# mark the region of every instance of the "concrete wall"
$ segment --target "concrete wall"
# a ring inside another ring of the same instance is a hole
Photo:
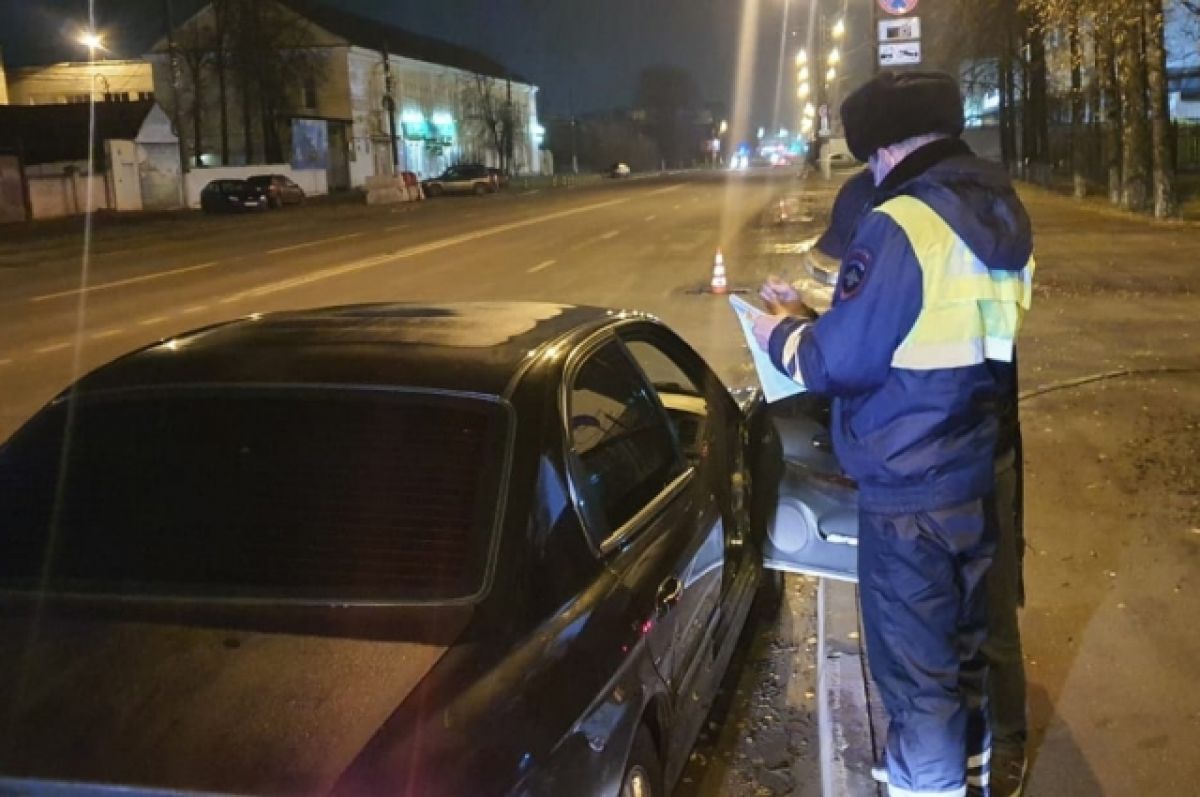
[[[59,175],[27,176],[27,184],[32,212],[35,219],[52,218],[83,213],[87,207],[87,192],[88,180],[86,176],[78,173],[62,174],[60,169]],[[109,209],[108,188],[105,174],[97,174],[92,182],[93,210]]]
[[[200,204],[200,194],[204,186],[213,180],[222,179],[244,179],[254,175],[269,174],[280,174],[290,178],[300,185],[308,196],[328,194],[326,174],[325,170],[295,170],[288,164],[268,164],[263,165],[216,167],[190,170],[187,174],[187,199],[189,207],[198,208]]]

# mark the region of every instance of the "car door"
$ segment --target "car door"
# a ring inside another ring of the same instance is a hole
[[[699,497],[695,488],[696,467],[684,459],[661,403],[619,340],[606,335],[580,353],[578,363],[568,369],[565,412],[568,440],[567,460],[573,498],[593,550],[620,579],[632,606],[631,621],[639,624],[658,672],[674,691],[680,691],[678,672],[686,663],[676,654],[676,634],[688,579],[704,575],[696,568],[697,553],[711,537],[711,528],[721,526],[718,508]]]
[[[769,524],[764,549],[764,565],[773,569],[857,582],[858,523],[857,518],[857,486],[841,469],[832,448],[830,432],[830,409],[828,400],[808,394],[769,405],[769,414],[782,443],[784,462],[774,517]]]

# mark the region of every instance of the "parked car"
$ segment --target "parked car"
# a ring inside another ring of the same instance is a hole
[[[200,197],[201,207],[205,212],[243,212],[251,210],[264,210],[270,205],[266,190],[241,179],[218,179],[210,182],[202,189]]]
[[[497,191],[499,186],[493,178],[488,167],[476,164],[465,164],[450,167],[439,176],[422,182],[427,196],[435,196],[454,193],[483,195]]]
[[[627,163],[622,162],[618,162],[611,165],[608,170],[608,176],[615,178],[621,178],[630,176],[631,170]]]
[[[269,207],[280,208],[286,204],[303,204],[306,199],[305,191],[296,183],[285,175],[271,174],[273,175],[255,175],[248,178],[248,183],[266,193]]]
[[[669,794],[706,716],[756,594],[778,596],[779,574],[764,579],[764,554],[784,568],[803,568],[791,531],[773,549],[766,535],[777,501],[781,443],[754,390],[733,398],[700,357],[662,323],[642,314],[541,303],[432,305],[368,305],[267,315],[201,330],[129,354],[89,374],[32,418],[0,450],[0,679],[0,710],[19,731],[0,753],[0,783],[15,793],[109,794],[117,790],[247,794],[597,796]],[[794,446],[820,468],[821,451],[803,439]],[[807,512],[790,497],[780,512]],[[825,484],[809,488],[829,508]]]

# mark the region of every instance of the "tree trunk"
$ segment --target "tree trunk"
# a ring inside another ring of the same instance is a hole
[[[1049,167],[1047,85],[1047,71],[1044,32],[1038,22],[1032,20],[1028,32],[1030,68],[1029,89],[1029,116],[1026,121],[1031,130],[1032,151],[1028,154],[1033,168],[1033,181],[1044,186],[1049,183]]]
[[[1147,121],[1146,85],[1142,44],[1142,15],[1126,12],[1115,27],[1117,35],[1116,52],[1118,86],[1122,110],[1122,169],[1121,208],[1141,213],[1146,207],[1149,195],[1148,152],[1149,139]]]
[[[1000,103],[1001,145],[1002,155],[1011,174],[1019,167],[1016,133],[1016,86],[1014,76],[1014,62],[1013,57],[1018,45],[1015,28],[1014,19],[1011,15],[1006,15],[1004,21],[1004,40],[999,61],[1000,72],[999,77]]]
[[[1087,179],[1085,174],[1087,149],[1083,139],[1085,131],[1084,116],[1085,107],[1082,80],[1082,56],[1077,12],[1073,9],[1070,16],[1068,35],[1071,67],[1070,71],[1071,91],[1070,105],[1071,109],[1071,155],[1073,182],[1073,197],[1078,200],[1085,199],[1087,192]]]
[[[202,156],[202,115],[203,101],[198,74],[194,73],[193,78],[192,114],[193,128],[193,159],[196,167],[203,167]]]
[[[226,58],[224,53],[218,52],[217,57],[217,73],[219,106],[221,161],[222,165],[228,165],[229,159],[229,137],[227,103],[227,91]]]
[[[1146,71],[1148,83],[1150,130],[1150,143],[1153,179],[1154,214],[1158,219],[1173,216],[1177,213],[1174,191],[1174,166],[1170,143],[1170,122],[1166,96],[1166,75],[1163,14],[1161,0],[1143,0],[1143,22],[1145,29],[1146,55]]]
[[[254,163],[253,152],[253,120],[251,110],[251,96],[249,70],[243,69],[240,76],[240,91],[243,143],[243,156],[244,164]]]
[[[1102,149],[1109,201],[1114,205],[1120,205],[1122,180],[1121,167],[1122,160],[1121,147],[1121,109],[1116,88],[1115,59],[1115,50],[1113,38],[1109,33],[1112,24],[1110,15],[1106,15],[1099,22],[1095,47],[1101,111],[1102,139]]]

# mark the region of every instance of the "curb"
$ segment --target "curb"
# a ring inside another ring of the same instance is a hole
[[[824,797],[886,797],[884,790],[870,777],[870,767],[882,751],[877,749],[883,736],[881,708],[872,698],[861,635],[857,590],[854,584],[822,578],[818,590],[818,636],[817,657],[818,731],[820,746],[821,792]]]

